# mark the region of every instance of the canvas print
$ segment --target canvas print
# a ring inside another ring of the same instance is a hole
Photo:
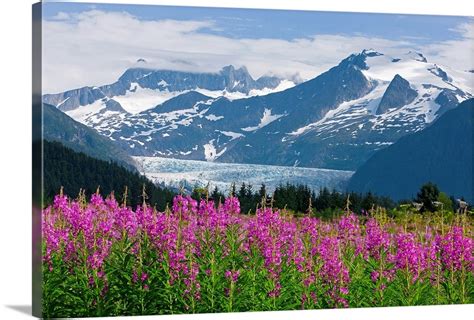
[[[35,216],[41,226],[39,284],[41,315],[46,318],[229,312],[462,304],[474,303],[473,211],[474,21],[472,17],[231,9],[88,3],[45,3],[38,6],[41,49],[41,93],[35,110],[41,117],[35,148],[41,152],[40,210]]]

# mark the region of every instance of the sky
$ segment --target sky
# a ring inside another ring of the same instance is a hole
[[[114,83],[127,68],[135,66],[138,59],[146,59],[148,67],[153,68],[200,72],[217,72],[225,65],[246,66],[254,78],[264,75],[273,75],[288,78],[310,79],[327,70],[349,55],[370,48],[385,54],[395,56],[413,50],[420,52],[430,61],[461,71],[474,69],[474,19],[470,17],[379,14],[211,8],[108,4],[61,3],[44,3],[43,8],[43,93],[54,93],[85,86],[93,86]]]

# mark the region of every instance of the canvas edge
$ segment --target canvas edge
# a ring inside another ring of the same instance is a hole
[[[42,3],[39,2],[32,5],[32,315],[41,319],[42,315],[42,253],[41,210],[43,201],[42,197],[43,177],[42,134],[42,104],[41,100],[42,88]]]

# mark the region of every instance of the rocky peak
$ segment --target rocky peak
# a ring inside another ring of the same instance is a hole
[[[361,70],[367,70],[368,68],[366,61],[367,58],[379,56],[384,55],[372,49],[365,49],[360,52],[361,53],[356,53],[352,54],[348,57],[346,59],[342,60],[339,66],[348,67],[355,67]]]
[[[377,114],[381,114],[386,112],[387,110],[401,107],[410,103],[416,98],[418,94],[416,90],[412,89],[409,82],[398,74],[396,74],[390,83],[383,96],[380,102],[376,112]]]

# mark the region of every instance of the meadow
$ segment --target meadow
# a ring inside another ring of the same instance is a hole
[[[348,208],[336,217],[324,220],[313,213],[296,215],[264,203],[251,215],[241,213],[238,199],[230,196],[218,202],[204,199],[199,202],[187,196],[179,195],[174,198],[172,205],[161,212],[144,202],[135,208],[128,207],[125,199],[119,202],[111,195],[104,199],[98,192],[87,199],[83,193],[74,200],[63,194],[56,195],[53,203],[43,210],[43,313],[45,318],[128,315],[315,309],[474,303],[473,219],[465,214],[445,215],[442,211],[423,216],[408,210],[393,218],[381,207],[357,215]]]

